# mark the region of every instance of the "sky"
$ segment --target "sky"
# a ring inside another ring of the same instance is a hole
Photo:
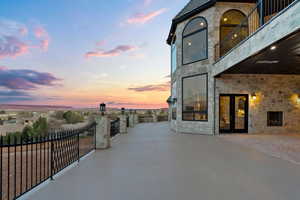
[[[79,107],[95,107],[104,101],[109,107],[144,108],[158,108],[167,107],[166,101],[170,93],[170,47],[165,43],[170,27],[172,19],[184,6],[189,0],[37,0],[1,0],[0,5],[0,104],[45,105],[57,105]]]

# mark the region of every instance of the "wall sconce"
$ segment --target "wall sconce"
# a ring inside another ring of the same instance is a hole
[[[297,95],[297,100],[296,100],[299,105],[300,103],[300,94]]]
[[[173,98],[172,104],[173,103],[174,105],[177,101],[177,98]]]
[[[252,93],[251,96],[252,100],[256,100],[257,98],[257,97],[256,93]]]

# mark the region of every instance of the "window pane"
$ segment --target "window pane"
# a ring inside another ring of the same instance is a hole
[[[171,46],[171,69],[173,74],[176,70],[177,66],[177,51],[176,46],[177,45],[173,44]]]
[[[189,36],[183,38],[183,64],[187,64],[193,62],[205,59],[207,58],[207,31],[206,29],[204,30]]]
[[[203,120],[203,121],[208,119],[207,114],[207,76],[206,74],[204,75],[200,75],[183,79],[183,117],[184,115],[183,120],[199,120],[197,121]],[[192,117],[194,119],[189,119]]]
[[[196,18],[190,21],[186,26],[184,30],[183,36],[185,36],[192,33],[196,31],[207,27],[206,21],[202,18],[198,18],[200,17]]]

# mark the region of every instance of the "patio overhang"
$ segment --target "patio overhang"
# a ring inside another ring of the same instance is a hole
[[[294,33],[267,47],[252,56],[237,64],[229,68],[218,75],[225,74],[281,74],[285,75],[294,74],[300,74],[300,29]]]
[[[227,74],[231,73],[236,74],[300,74],[300,2],[296,1],[276,15],[276,16],[261,27],[249,37],[244,40],[237,46],[232,49],[215,63],[212,72],[213,76],[217,77],[223,74]],[[269,49],[275,45],[277,49],[272,48],[273,50]]]

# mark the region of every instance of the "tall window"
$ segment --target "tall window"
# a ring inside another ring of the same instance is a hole
[[[182,107],[183,105],[182,116],[182,120],[187,121],[207,121],[208,119],[208,107],[207,80],[207,74],[202,74],[200,75],[199,75],[183,78],[182,85],[183,90],[182,92],[183,98]]]
[[[176,71],[177,65],[177,51],[175,43],[175,41],[173,41],[171,45],[171,74],[172,74]]]
[[[186,26],[183,32],[183,42],[182,46],[183,64],[187,64],[198,61],[203,60],[208,58],[208,52],[207,23],[205,18],[201,17],[197,17],[197,18],[192,19]]]
[[[248,36],[248,22],[245,15],[240,11],[236,10],[229,10],[223,14],[220,24],[220,55],[222,56],[228,52],[230,50],[237,45]]]
[[[177,85],[175,81],[172,85],[172,119],[175,120],[176,120],[177,116],[177,91],[176,93]]]

